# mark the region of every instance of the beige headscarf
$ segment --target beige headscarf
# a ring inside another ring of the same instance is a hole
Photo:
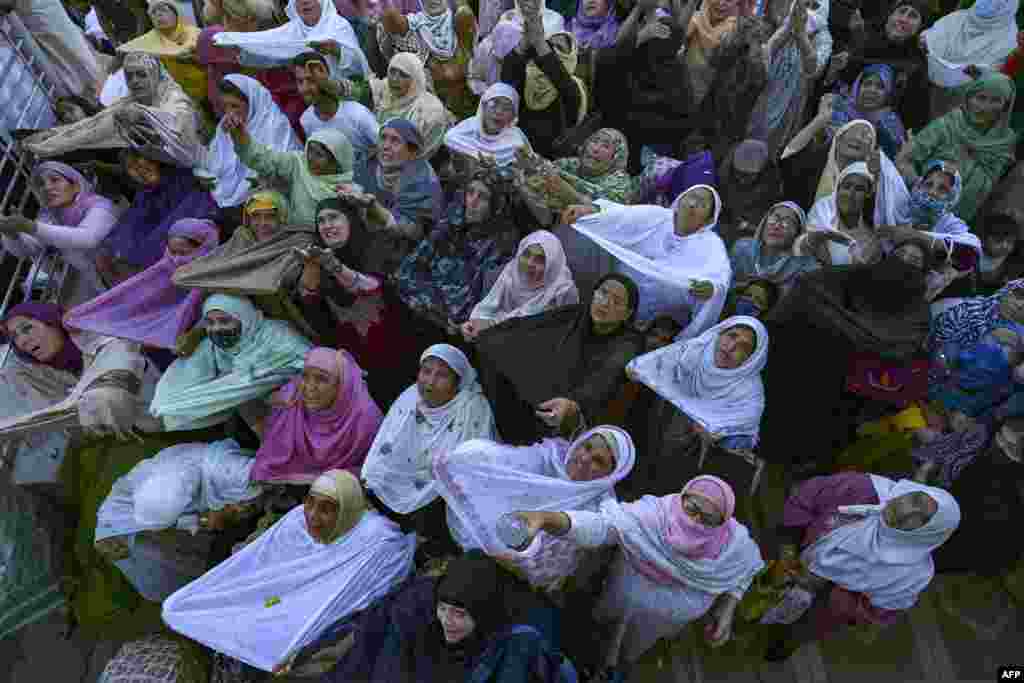
[[[545,110],[552,105],[558,96],[557,88],[532,59],[527,65],[524,92],[524,100],[527,108],[533,111],[540,111]],[[569,52],[563,52],[557,48],[553,50],[568,73],[576,84],[580,93],[580,99],[581,105],[576,124],[580,123],[585,118],[588,107],[588,96],[586,87],[582,80],[575,76],[579,55],[578,43],[573,33],[559,32],[550,37],[562,36],[568,39],[570,46]]]
[[[837,156],[837,148],[840,137],[852,129],[858,127],[864,127],[868,134],[872,151],[877,145],[877,134],[873,125],[868,121],[861,119],[857,119],[846,124],[837,130],[832,139],[825,168],[820,178],[816,192],[815,201],[833,194],[837,186],[838,178],[843,169],[839,168]]]
[[[423,158],[428,158],[434,154],[443,142],[444,134],[453,122],[454,118],[437,97],[428,91],[426,73],[422,62],[416,54],[407,52],[399,52],[389,61],[389,68],[393,67],[411,77],[413,82],[408,93],[403,97],[398,98],[393,95],[386,79],[371,79],[371,84],[378,122],[382,124],[394,118],[403,118],[414,124],[424,140]]]
[[[322,496],[337,502],[339,507],[336,525],[334,530],[326,543],[330,544],[347,533],[356,526],[367,510],[367,505],[361,483],[350,473],[343,470],[329,470],[317,478],[313,483],[310,489],[310,493]]]

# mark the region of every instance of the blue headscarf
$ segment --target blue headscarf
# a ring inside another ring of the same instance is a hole
[[[416,147],[418,151],[422,151],[424,146],[423,138],[415,125],[406,119],[402,118],[392,118],[381,126],[381,131],[385,128],[395,131],[405,143]]]
[[[942,216],[952,211],[959,201],[962,190],[962,178],[957,168],[948,162],[939,160],[931,160],[926,166],[923,174],[915,184],[910,193],[910,215],[913,223],[926,225],[930,228],[935,225]],[[953,177],[953,186],[949,194],[942,198],[932,198],[925,189],[925,180],[936,169]]]

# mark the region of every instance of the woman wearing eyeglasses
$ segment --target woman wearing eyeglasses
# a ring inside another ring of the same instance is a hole
[[[720,647],[730,639],[735,609],[756,574],[765,566],[759,549],[746,528],[734,519],[735,496],[729,484],[719,478],[705,475],[690,480],[679,493],[657,498],[648,495],[633,503],[604,502],[598,512],[517,512],[532,537],[542,531],[554,536],[567,536],[582,547],[617,545],[622,552],[617,553],[603,593],[595,609],[594,618],[608,627],[604,644],[606,680],[626,680],[627,668],[660,638],[673,638],[689,623],[706,616],[705,636],[712,647]]]
[[[643,349],[643,338],[632,328],[640,298],[637,286],[628,276],[612,273],[598,280],[589,301],[548,310],[535,315],[510,319],[484,330],[475,340],[482,387],[495,413],[498,431],[507,444],[528,445],[552,436],[572,437],[590,426],[615,421],[608,406],[620,395],[626,382],[625,368]]]

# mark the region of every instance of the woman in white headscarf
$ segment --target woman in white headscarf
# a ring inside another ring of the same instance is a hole
[[[477,438],[495,438],[496,434],[492,410],[477,380],[477,373],[463,352],[450,345],[438,344],[427,348],[420,357],[420,370],[416,382],[402,393],[388,411],[363,465],[362,476],[371,501],[406,528],[413,529],[429,538],[446,537],[443,502],[439,501],[432,466],[437,457],[452,450],[465,441]]]
[[[1016,19],[1020,0],[980,0],[971,7],[952,12],[938,20],[920,36],[920,43],[925,49],[931,61],[938,59],[947,63],[942,65],[955,70],[973,67],[983,70],[999,70],[1017,46],[1017,34],[1019,30]],[[931,117],[933,121],[959,104],[961,93],[959,88],[943,88],[938,84],[934,84],[931,102]]]
[[[170,431],[210,426],[227,420],[236,409],[255,399],[261,400],[303,370],[305,355],[313,345],[283,321],[267,319],[248,299],[216,293],[205,300],[203,307],[205,337],[192,355],[176,359],[162,376],[156,388],[150,411]]]
[[[888,626],[899,620],[905,610],[912,608],[935,574],[931,553],[953,534],[960,522],[960,508],[951,493],[908,480],[894,481],[874,475],[849,473],[811,479],[801,484],[786,503],[783,513],[781,559],[789,563],[797,582],[816,595],[811,609],[791,627],[787,638],[777,641],[766,656],[771,662],[786,659],[804,642],[826,638],[850,625]]]
[[[274,101],[270,92],[255,79],[239,74],[230,74],[218,86],[225,106],[230,110],[245,114],[247,131],[254,142],[278,152],[298,151],[303,148],[288,119]],[[214,177],[216,182],[212,194],[219,207],[226,208],[236,207],[247,198],[250,188],[249,179],[256,174],[238,159],[230,134],[219,124],[213,139],[207,149],[205,162],[201,171]]]
[[[574,228],[614,258],[616,270],[632,277],[640,289],[640,308],[637,314],[638,323],[647,323],[658,315],[670,315],[684,327],[680,338],[686,339],[701,334],[720,318],[732,277],[732,269],[724,244],[715,231],[722,206],[718,192],[708,185],[695,185],[679,196],[670,209],[652,206],[623,206],[600,199],[594,205],[569,207],[566,222],[575,222]]]
[[[596,620],[613,626],[602,643],[607,680],[621,680],[610,674],[621,674],[660,638],[675,638],[686,625],[704,617],[706,640],[711,647],[723,646],[731,637],[735,610],[757,573],[765,566],[759,549],[746,527],[734,518],[736,499],[730,484],[716,477],[704,475],[691,479],[679,492],[678,481],[670,494],[662,497],[647,496],[625,505],[613,500],[604,502],[598,511],[531,511],[518,513],[531,534],[535,529],[556,536],[565,536],[584,547],[618,546],[610,574],[594,613]]]
[[[538,230],[524,237],[519,243],[516,258],[506,264],[488,294],[473,308],[469,321],[462,325],[462,332],[468,341],[473,341],[482,330],[511,318],[538,314],[547,310],[578,303],[579,295],[560,242],[556,236],[548,231]]]
[[[768,361],[769,333],[758,319],[734,315],[695,338],[674,343],[636,358],[626,367],[627,376],[649,388],[656,396],[649,410],[639,414],[631,431],[644,440],[646,457],[629,482],[630,490],[659,495],[669,494],[688,471],[682,462],[698,456],[702,449],[712,445],[732,451],[751,451],[757,447],[766,394],[760,376]]]
[[[785,195],[801,206],[809,206],[833,193],[838,175],[849,165],[856,162],[864,162],[874,176],[881,178],[875,203],[874,220],[877,225],[897,224],[898,208],[909,199],[907,188],[899,169],[879,146],[877,132],[873,124],[863,119],[856,119],[845,124],[835,131],[826,150],[825,143],[818,144],[813,141],[831,122],[831,110],[826,108],[824,117],[821,113],[791,141],[783,153],[781,163],[784,175]]]
[[[472,440],[434,460],[437,489],[448,505],[448,525],[453,537],[464,550],[479,548],[493,556],[535,586],[548,590],[557,590],[577,569],[583,559],[583,548],[572,540],[542,533],[535,536],[526,548],[512,549],[498,537],[497,524],[503,515],[521,510],[597,510],[604,501],[615,500],[614,486],[631,472],[637,458],[632,439],[624,430],[610,426],[600,426],[585,432],[571,442],[560,438],[549,438],[531,446],[517,447],[480,439]]]
[[[524,132],[516,126],[520,104],[519,95],[513,87],[504,83],[496,83],[487,89],[481,97],[476,116],[463,120],[446,133],[444,140],[445,144],[451,152],[476,160],[483,156],[492,157],[499,167],[507,166],[515,160],[516,151],[523,147],[530,149],[530,144]]]
[[[800,255],[813,255],[824,265],[875,264],[882,258],[881,242],[872,223],[865,219],[865,212],[870,207],[869,200],[879,201],[875,188],[876,179],[864,162],[856,162],[845,167],[837,177],[833,194],[815,202],[808,216],[807,231],[794,244],[794,252]]]
[[[163,620],[170,628],[223,654],[266,672],[284,670],[292,657],[334,623],[366,607],[405,580],[412,571],[416,538],[402,533],[396,525],[368,507],[358,480],[346,471],[329,470],[314,482],[303,506],[295,508],[253,542],[197,580],[168,597],[163,604]]]
[[[216,47],[239,47],[242,51],[240,62],[243,66],[264,67],[272,65],[282,65],[312,47],[327,55],[332,77],[365,76],[371,73],[366,57],[360,46],[355,32],[350,23],[339,14],[334,3],[329,0],[290,0],[285,11],[289,21],[282,26],[263,31],[249,32],[222,32],[216,35],[213,41]]]
[[[254,462],[251,451],[244,451],[231,439],[209,443],[189,443],[172,446],[141,462],[117,480],[98,512],[95,540],[96,550],[120,570],[146,600],[159,603],[174,592],[205,573],[212,539],[210,532],[219,531],[258,512],[257,500],[262,493],[262,488],[250,484],[250,472]],[[170,531],[162,537],[154,532]]]
[[[674,343],[634,359],[627,367],[627,374],[651,388],[685,414],[704,431],[723,440],[728,448],[752,448],[756,443],[765,402],[761,373],[767,363],[769,341],[767,331],[758,319],[746,316],[735,316],[727,319],[693,339]]]

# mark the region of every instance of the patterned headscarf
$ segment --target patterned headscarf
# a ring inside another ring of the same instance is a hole
[[[620,131],[610,128],[603,128],[591,135],[583,144],[579,150],[580,159],[579,168],[580,176],[585,179],[591,179],[598,178],[617,171],[625,171],[627,165],[629,153],[628,142],[625,136]],[[615,151],[610,160],[601,162],[594,160],[586,155],[586,151],[591,142],[596,139],[602,139],[614,145]]]
[[[910,196],[910,210],[912,219],[915,224],[923,224],[930,227],[935,225],[942,216],[954,210],[960,198],[962,190],[962,178],[958,169],[950,162],[938,160],[932,160],[926,165],[923,173],[912,189]],[[936,199],[930,196],[925,188],[925,180],[935,170],[953,177],[953,188],[946,197]]]

